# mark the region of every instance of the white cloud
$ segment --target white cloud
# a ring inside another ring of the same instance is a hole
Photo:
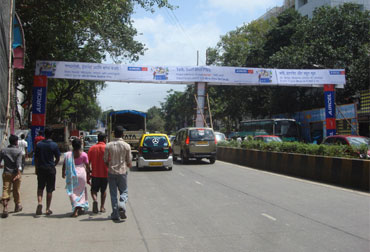
[[[173,19],[171,23],[167,23],[162,15],[156,15],[154,18],[147,18],[149,17],[135,19],[135,28],[143,34],[136,38],[144,43],[149,48],[139,62],[149,65],[166,65],[170,66],[177,65],[196,65],[197,53],[198,49],[200,53],[200,65],[205,64],[205,52],[208,47],[214,47],[218,41],[220,32],[216,25],[211,22],[185,26],[184,24],[178,23]]]

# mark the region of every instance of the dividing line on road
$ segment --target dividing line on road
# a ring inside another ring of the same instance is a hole
[[[196,184],[203,185],[201,182],[197,181],[195,181]]]
[[[316,185],[318,185],[329,188],[336,189],[348,192],[351,192],[365,196],[369,196],[369,193],[358,191],[341,187],[332,185],[325,184],[318,182],[308,180],[304,179],[297,178],[286,175],[261,170],[248,167],[230,163],[218,160],[217,162],[221,162],[243,169],[245,169],[256,172],[261,172],[263,173],[285,178],[298,181]]]
[[[277,219],[265,213],[262,213],[261,215],[273,221],[276,221]]]

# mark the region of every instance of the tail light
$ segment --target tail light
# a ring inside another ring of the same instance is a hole
[[[186,139],[185,143],[187,144],[185,145],[189,145],[190,142],[189,135]]]
[[[169,147],[169,155],[173,154],[172,153],[172,149],[173,148]]]
[[[214,141],[215,139],[215,145],[217,145],[217,139],[215,137]]]
[[[142,147],[140,147],[139,146],[138,151],[141,156],[143,152],[142,151]]]

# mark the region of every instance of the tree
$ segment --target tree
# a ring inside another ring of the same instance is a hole
[[[194,126],[194,116],[195,112],[194,108],[196,107],[195,103],[194,94],[194,86],[189,85],[185,91],[186,92],[180,92],[171,90],[169,91],[164,103],[161,103],[162,110],[164,114],[165,124],[165,131],[170,134],[184,127],[190,126]]]
[[[147,110],[147,130],[150,132],[159,132],[164,133],[165,131],[165,124],[164,115],[161,110],[161,109],[155,106],[154,106]]]
[[[32,83],[36,60],[74,61],[99,63],[106,59],[107,54],[116,62],[124,61],[136,61],[145,51],[144,45],[134,39],[137,33],[132,24],[131,17],[135,5],[139,5],[150,11],[154,11],[154,6],[170,8],[175,8],[165,0],[109,0],[51,1],[21,0],[16,2],[16,10],[21,19],[24,30],[26,43],[26,70],[16,72],[16,82],[24,86],[23,92],[30,104],[32,93]],[[47,122],[54,123],[65,120],[79,112],[84,113],[88,111],[73,106],[83,104],[82,108],[90,108],[87,103],[93,103],[97,106],[96,95],[105,85],[101,82],[93,82],[69,80],[56,80],[49,80],[48,93]],[[94,114],[94,110],[88,112]],[[99,113],[94,115],[99,116]]]
[[[270,20],[257,20],[236,29],[236,30],[229,32],[224,36],[222,36],[220,41],[215,48],[209,48],[207,51],[207,64],[226,66],[260,67],[268,62],[264,52],[264,47],[267,35],[275,26],[277,20],[274,18]],[[270,89],[254,87],[222,87],[218,86],[209,88],[209,94],[213,119],[221,121],[226,127],[226,131],[231,131],[236,130],[240,121],[245,117],[258,117],[263,114],[266,106],[266,97]]]
[[[361,11],[359,6],[355,4],[346,4],[333,8],[325,6],[319,8],[315,11],[312,19],[304,19],[298,24],[296,33],[292,37],[292,44],[282,48],[271,57],[268,65],[277,67],[290,68],[294,67],[299,68],[344,68],[346,71],[346,84],[344,90],[337,90],[337,94],[336,99],[337,103],[347,103],[351,101],[350,97],[354,95],[361,90],[368,89],[370,85],[370,74],[369,70],[370,54],[370,11]],[[322,102],[322,95],[315,93],[310,96],[314,102],[318,96]],[[308,105],[315,106],[315,103],[309,102]],[[323,106],[323,101],[320,105]]]

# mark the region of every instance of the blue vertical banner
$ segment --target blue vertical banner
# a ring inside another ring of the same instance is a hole
[[[331,136],[336,134],[336,118],[335,97],[335,85],[329,84],[325,84],[324,87],[325,107],[326,128],[326,136]]]
[[[32,101],[32,122],[31,127],[32,143],[34,143],[34,140],[39,131],[44,129],[45,125],[46,113],[46,108],[47,86],[47,77],[45,76],[34,76],[33,92]]]

